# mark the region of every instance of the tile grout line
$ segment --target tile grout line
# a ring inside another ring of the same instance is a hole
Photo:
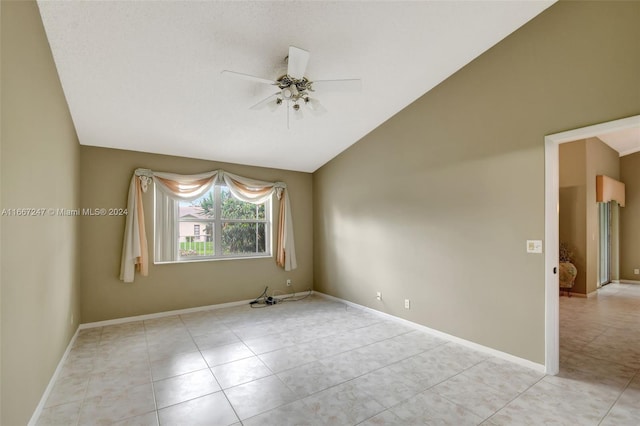
[[[374,340],[360,346],[330,355],[318,358],[314,356],[315,360],[309,361],[281,371],[277,373],[263,361],[260,357],[262,355],[273,353],[278,351],[301,346],[314,341],[313,333],[307,333],[303,328],[314,326],[306,320],[312,317],[306,318],[306,310],[301,310],[295,309],[293,310],[284,310],[276,312],[285,321],[280,324],[288,331],[281,333],[275,333],[273,338],[277,339],[276,335],[287,337],[289,333],[293,333],[293,337],[291,346],[285,346],[281,348],[270,350],[259,355],[256,350],[250,348],[246,343],[249,339],[242,339],[235,331],[242,329],[243,334],[249,334],[251,325],[243,320],[242,310],[237,317],[232,316],[230,320],[226,322],[220,318],[213,317],[228,329],[238,340],[237,342],[242,344],[248,349],[248,353],[250,353],[264,364],[271,374],[265,377],[275,376],[279,383],[283,383],[283,388],[287,389],[295,395],[297,395],[290,386],[289,387],[278,374],[315,362],[322,362],[331,358],[354,351],[361,351],[366,357],[361,359],[368,365],[378,365],[391,359],[400,354],[393,354],[398,351],[391,351],[388,357],[379,358],[373,355],[370,360],[368,355],[371,351],[362,350],[377,344],[384,344],[384,342],[389,342],[393,339],[410,333],[412,330],[386,337],[380,340]],[[243,424],[251,418],[276,410],[289,403],[282,404],[275,407],[270,406],[266,411],[257,414],[245,420],[241,420],[229,399],[225,389],[223,389],[213,371],[213,367],[210,366],[204,356],[204,352],[213,348],[225,346],[227,344],[218,345],[211,348],[201,348],[197,344],[194,337],[194,333],[187,325],[188,314],[178,316],[184,329],[190,337],[191,343],[195,345],[200,356],[205,362],[206,367],[210,372],[225,397],[227,402],[234,413],[240,424]],[[446,345],[449,342],[443,341],[436,345],[425,350],[421,349],[417,353],[403,357],[388,364],[378,366],[374,368],[336,384],[329,386],[324,389],[319,390],[303,397],[296,397],[291,403],[297,401],[303,401],[308,398],[341,386],[348,384],[355,386],[357,381],[364,376],[402,362],[412,357],[426,353]],[[483,359],[464,368],[451,376],[436,383],[431,384],[426,388],[403,400],[388,408],[386,408],[384,404],[380,403],[384,408],[381,412],[368,417],[370,418],[374,417],[383,412],[392,409],[421,393],[431,390],[440,397],[447,401],[475,414],[475,412],[466,408],[465,406],[455,403],[448,398],[439,394],[433,390],[433,388],[448,380],[466,373],[471,369],[494,358],[493,356],[479,352]],[[92,377],[96,370],[95,364],[99,353],[99,344],[107,337],[112,336],[111,332],[107,333],[107,328],[101,326],[96,346],[96,350],[92,355],[92,359],[91,370],[87,373],[88,377],[82,396],[78,413],[75,424],[77,426],[80,422],[80,417],[87,403]],[[581,346],[578,350],[571,351],[570,356],[562,363],[566,363],[569,360],[575,360],[583,356],[597,363],[610,362],[591,355],[585,351],[586,346],[592,343],[603,336],[606,336],[615,329],[623,330],[628,330],[628,328],[618,328],[610,326],[605,326],[604,330],[599,333],[585,344]],[[156,420],[159,424],[159,414],[158,403],[155,392],[155,382],[153,376],[153,371],[151,367],[151,360],[149,346],[149,336],[154,337],[146,332],[156,330],[148,327],[154,324],[146,324],[142,320],[143,329],[145,336],[144,343],[146,347],[146,356],[149,367],[150,381],[152,385],[151,389],[153,393]],[[625,391],[629,389],[634,380],[640,377],[640,369],[634,369],[633,367],[625,373],[615,374],[615,376],[624,379],[627,374],[631,373],[631,377],[626,382],[622,389],[599,422],[602,423],[606,417],[610,414],[615,406],[620,400]],[[376,324],[381,324],[387,321],[374,321],[367,325],[359,325],[352,328],[358,321],[350,322],[345,321],[345,325],[352,324],[344,330],[336,333],[332,333],[326,336],[323,335],[327,330],[331,330],[331,327],[326,327],[318,326],[317,330],[323,338],[337,335],[344,332],[351,332],[358,331]],[[527,392],[533,387],[545,379],[548,375],[542,375],[536,382],[530,385],[524,390],[520,392],[482,421],[486,422],[492,418],[499,412]],[[274,330],[277,325],[277,316],[273,316],[270,311],[268,314],[259,314],[257,327],[266,327],[270,330]],[[591,324],[586,316],[589,313],[585,312],[580,315],[574,325],[576,325],[587,320],[586,327]],[[606,312],[599,312],[598,317],[605,320],[604,323],[608,323],[612,321],[611,316]],[[320,309],[312,309],[310,312],[320,316],[324,322],[328,317]],[[362,388],[363,395],[374,395],[377,401],[382,401],[373,390],[370,391]],[[172,406],[216,393],[217,391],[188,399],[171,405]],[[301,318],[304,324],[302,328],[295,328],[296,322],[296,318]],[[256,381],[265,378],[262,377],[230,387],[229,389]],[[206,330],[207,325],[203,321],[202,325],[205,327],[194,328],[195,331],[199,329]],[[351,373],[361,370],[359,367],[354,370],[345,370],[346,373]],[[501,390],[491,384],[486,384],[490,389]],[[296,338],[295,330],[302,330],[299,334],[299,342]],[[360,356],[354,357],[348,357],[348,359],[361,360]],[[343,304],[345,307],[345,312],[349,312],[349,305]],[[613,364],[629,368],[624,364],[619,364],[615,361]],[[340,310],[331,310],[336,313],[342,318],[339,314]],[[561,382],[554,385],[562,388]],[[602,374],[612,375],[605,371]],[[220,365],[222,365],[234,362],[230,361]],[[372,329],[374,333],[380,330]],[[401,339],[398,343],[406,342]],[[356,310],[358,314],[363,310]],[[593,326],[599,323],[594,321]],[[190,373],[183,373],[176,376],[178,376]],[[145,415],[150,414],[151,410],[149,413],[142,413]],[[113,334],[114,337],[118,337],[117,334]],[[108,339],[103,342],[109,343]],[[458,344],[454,344],[451,346],[458,346]],[[582,369],[576,371],[584,372]],[[163,328],[157,330],[160,331],[165,329]],[[611,310],[611,306],[606,309]],[[347,315],[343,318],[351,317]],[[194,322],[194,327],[198,325]],[[605,325],[601,321],[599,324]],[[417,347],[412,347],[412,349],[417,349]],[[402,351],[402,356],[406,352]],[[368,419],[363,419],[361,423]],[[174,323],[166,324],[169,326]],[[342,377],[350,376],[347,374]],[[138,417],[133,415],[131,418]],[[167,331],[171,331],[168,327]],[[633,345],[631,354],[633,353]],[[123,336],[126,337],[126,332]],[[390,401],[395,401],[395,398]],[[635,318],[626,316],[628,318]],[[299,359],[306,359],[304,357]],[[231,327],[229,324],[233,324]],[[211,333],[215,334],[215,331]],[[549,384],[555,384],[550,382]],[[278,344],[278,342],[273,343]]]
[[[88,374],[89,377],[87,383],[82,400],[78,414],[76,422],[76,426],[80,426],[80,420],[87,398],[87,396],[92,377],[91,377],[95,369],[95,364],[99,349],[98,347],[102,339],[102,335],[104,332],[104,327],[102,327],[100,331],[100,335],[97,342],[96,347],[96,352],[92,358],[92,365],[91,370]]]
[[[437,386],[445,382],[454,378],[463,375],[467,371],[476,366],[484,362],[490,358],[486,358],[462,370],[457,373],[434,384],[421,392],[426,392],[427,390],[431,390]],[[480,418],[484,417],[471,409],[465,406],[459,404],[444,395],[441,394],[434,390],[432,390],[442,398],[457,406],[462,408],[466,411],[468,411]],[[508,402],[505,406],[520,395],[518,394],[517,396]],[[490,387],[492,389],[500,391],[487,384],[486,386]],[[496,410],[490,417],[500,410]],[[486,417],[483,422],[487,420]],[[500,408],[501,410],[504,406]]]
[[[424,350],[418,353],[396,361],[390,364],[385,365],[363,373],[359,375],[339,383],[337,383],[326,388],[318,390],[296,400],[304,402],[303,400],[326,391],[333,389],[346,384],[353,381],[366,375],[390,366],[397,364],[410,358],[430,351],[447,344],[449,342],[443,342],[443,343],[426,350]],[[416,393],[416,395],[421,393],[426,391],[448,379],[457,375],[456,374],[435,384]],[[337,355],[343,354],[352,350],[356,350],[369,345],[374,344],[372,343],[361,347],[356,348],[335,354],[326,358],[330,358]],[[394,407],[407,400],[415,396],[414,394],[413,396],[406,398],[394,406]],[[398,336],[393,336],[378,342],[373,342],[378,343]],[[287,384],[283,382],[286,387],[293,392],[293,390]],[[391,408],[386,408],[379,413],[376,413],[373,417],[378,414]],[[384,407],[384,405],[378,401],[377,402],[382,406]],[[317,361],[313,361],[306,364],[310,364]],[[322,362],[322,359],[319,359],[318,362]],[[300,366],[306,365],[305,363]],[[297,368],[296,366],[291,369]]]
[[[149,373],[151,384],[151,388],[154,401],[155,412],[157,424],[160,425],[158,404],[156,395],[155,386],[153,375],[152,365],[149,350],[149,341],[147,331],[147,325],[143,319],[142,323],[145,337],[146,350],[147,360],[149,367]]]
[[[514,401],[519,398],[527,392],[536,385],[543,381],[547,376],[545,373],[544,375],[537,380],[526,388],[526,389],[520,392],[514,397],[501,407],[499,409],[495,410],[493,414],[483,420],[482,424],[483,423],[489,420],[510,404]]]
[[[309,397],[320,393],[327,390],[343,385],[363,376],[370,373],[400,362],[407,359],[411,357],[411,356],[407,357],[389,364],[364,373],[355,377],[312,393],[301,398],[296,399],[290,403],[298,401],[304,402],[303,400]],[[385,338],[381,340],[366,344],[362,346],[334,354],[327,358],[335,356],[346,353],[350,351],[355,350],[388,340],[392,339],[399,336],[412,332],[414,330],[410,330],[403,333],[389,337]],[[265,365],[272,373],[271,376],[275,377],[290,391],[294,394],[294,390],[290,386],[283,382],[281,378],[269,367]],[[386,323],[384,322],[386,321],[380,320],[367,325],[348,329],[343,331],[353,331],[357,330],[378,324]],[[243,339],[238,336],[242,343],[246,345],[253,354],[264,364],[264,362],[260,359],[258,354],[247,345]],[[287,403],[278,406],[270,409],[262,413],[259,413],[251,417],[255,417],[261,415],[270,411],[275,410],[287,404]],[[305,365],[310,364],[314,362],[319,362],[323,359],[315,359],[317,360],[284,370],[279,373],[289,370]],[[263,378],[259,378],[227,388],[229,389],[249,383],[262,379]],[[284,349],[291,347],[297,346],[297,344],[293,344],[295,345],[285,347],[280,349],[276,349],[272,351],[264,352],[269,353],[275,352],[279,350]],[[429,349],[429,350],[434,349],[447,343],[446,341],[441,344]],[[414,356],[429,351],[425,350],[413,355]],[[304,343],[308,341],[303,341],[299,343]],[[337,333],[331,335],[340,334],[339,333]],[[380,405],[384,407],[381,403]]]
[[[628,389],[630,385],[636,377],[640,377],[640,369],[636,371],[636,372],[629,380],[614,402],[610,405],[607,411],[602,417],[598,423],[599,426],[609,414],[613,408],[617,403],[626,390]]]
[[[213,372],[212,368],[202,353],[202,349],[200,347],[195,341],[194,337],[181,315],[180,316],[180,320],[185,326],[193,342],[198,349],[198,351],[213,378],[218,385],[222,394],[229,405],[229,406],[240,423],[242,425],[243,425],[242,421],[235,408],[229,399],[228,396],[217,378]],[[223,325],[227,328],[239,339],[239,336],[236,335],[234,331],[223,322]],[[192,400],[203,397],[207,395],[201,395],[201,396],[191,399]],[[218,392],[214,392],[208,395],[210,395],[217,393]],[[188,401],[183,401],[179,403],[187,402]],[[218,321],[218,319],[215,320]]]

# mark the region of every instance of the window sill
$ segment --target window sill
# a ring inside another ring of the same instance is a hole
[[[194,259],[190,259],[171,261],[153,261],[154,265],[176,264],[195,263],[215,261],[241,260],[260,259],[266,259],[273,258],[273,254],[268,254],[266,255],[251,255],[243,256],[241,255],[225,257],[210,257]]]

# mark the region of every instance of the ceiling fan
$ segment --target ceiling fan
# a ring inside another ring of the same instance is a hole
[[[296,118],[302,118],[302,112],[301,105],[305,105],[314,115],[321,115],[327,111],[316,98],[311,96],[310,92],[323,91],[353,92],[361,90],[361,79],[311,80],[304,75],[310,55],[308,51],[290,45],[288,55],[285,59],[287,63],[287,73],[275,80],[268,79],[234,71],[224,70],[222,74],[233,76],[256,82],[277,86],[279,90],[249,108],[255,110],[268,107],[273,111],[286,102],[287,110],[287,127],[289,127],[289,105]]]

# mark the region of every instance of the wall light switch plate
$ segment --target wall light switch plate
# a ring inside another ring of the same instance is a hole
[[[640,269],[634,269],[634,274],[636,275],[640,274]]]
[[[542,240],[527,240],[527,244],[526,245],[527,249],[527,253],[542,253]]]

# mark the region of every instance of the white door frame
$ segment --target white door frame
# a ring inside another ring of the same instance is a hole
[[[545,275],[545,370],[547,374],[556,375],[559,371],[559,298],[558,275],[554,272],[558,269],[559,233],[559,144],[579,140],[633,127],[640,127],[640,115],[630,117],[586,127],[545,136]]]

